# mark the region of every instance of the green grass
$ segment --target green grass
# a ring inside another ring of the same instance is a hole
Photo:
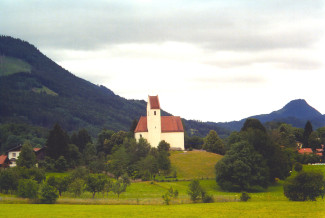
[[[41,87],[43,88],[33,88],[32,90],[36,93],[44,93],[48,95],[57,96],[58,96],[58,94],[48,88],[44,86]]]
[[[31,65],[30,65],[26,62],[22,60],[15,58],[3,56],[0,56],[0,76],[4,76],[13,74],[21,72],[25,72],[30,73],[31,71]]]
[[[22,205],[12,204],[2,204],[0,208],[0,213],[2,217],[324,217],[325,210],[324,201],[312,202],[286,202],[276,201],[274,202],[229,202],[206,204],[194,204],[172,205],[57,205],[40,205],[26,204]]]
[[[176,169],[178,179],[206,178],[215,178],[215,172],[214,165],[224,156],[204,151],[189,151],[187,152],[176,152],[172,153],[170,157],[171,163],[173,168]]]

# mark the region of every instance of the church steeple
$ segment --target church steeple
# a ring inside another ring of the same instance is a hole
[[[148,132],[150,136],[149,142],[150,141],[156,145],[160,142],[161,134],[161,114],[159,100],[158,95],[156,96],[148,96],[147,113],[147,122]]]

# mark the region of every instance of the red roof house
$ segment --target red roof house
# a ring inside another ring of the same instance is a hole
[[[312,154],[313,152],[311,148],[302,148],[298,150],[298,153],[303,154]]]
[[[0,155],[0,168],[3,168],[8,166],[9,164],[9,160],[7,156],[8,155]]]

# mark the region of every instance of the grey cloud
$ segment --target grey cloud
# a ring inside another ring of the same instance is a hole
[[[310,19],[311,22],[319,19],[320,1],[307,2],[303,1],[291,1],[287,0],[282,3],[275,1],[271,4],[267,1],[254,5],[249,5],[249,1],[243,3],[235,2],[240,6],[233,6],[232,1],[228,3],[215,2],[201,3],[194,1],[177,3],[176,7],[172,2],[161,3],[148,6],[134,4],[130,1],[123,3],[124,1],[113,2],[99,1],[81,1],[77,4],[72,1],[56,1],[49,3],[42,1],[36,1],[32,4],[22,1],[19,9],[8,3],[4,6],[9,6],[2,16],[6,18],[0,20],[0,24],[4,33],[22,38],[43,47],[52,47],[76,49],[97,49],[105,45],[132,43],[156,43],[168,41],[178,41],[194,43],[207,49],[244,51],[255,50],[266,50],[280,48],[300,48],[309,46],[321,37],[323,27],[319,24],[312,27],[301,24],[300,28],[296,28],[298,20],[292,20],[300,16],[300,19]],[[284,25],[282,31],[272,31],[274,26],[280,26]],[[284,8],[292,3],[295,7],[289,6],[286,14]],[[310,10],[306,14],[306,8]]]

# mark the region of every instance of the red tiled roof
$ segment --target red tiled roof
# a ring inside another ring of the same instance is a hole
[[[139,132],[148,132],[147,123],[147,117],[143,116],[141,116],[136,128],[134,132],[136,133]]]
[[[162,116],[161,119],[161,132],[184,132],[183,126],[181,120],[181,118],[177,116]]]
[[[323,155],[322,153],[316,153],[316,155],[320,156],[324,156]]]
[[[316,152],[323,152],[323,149],[316,149]]]
[[[36,152],[40,150],[42,148],[33,148],[34,152]]]
[[[307,153],[305,154],[313,153],[312,149],[310,148],[301,148],[303,149],[299,149],[298,151],[300,154],[304,154]]]
[[[0,163],[1,165],[4,164],[6,159],[7,159],[7,155],[0,155]]]
[[[159,98],[158,100],[158,95],[156,96],[149,96],[150,106],[151,109],[160,109]]]
[[[183,126],[180,117],[172,116],[162,116],[161,119],[161,132],[184,132]],[[147,123],[147,117],[142,116],[139,121],[137,126],[134,132],[136,133],[139,132],[148,132]]]

